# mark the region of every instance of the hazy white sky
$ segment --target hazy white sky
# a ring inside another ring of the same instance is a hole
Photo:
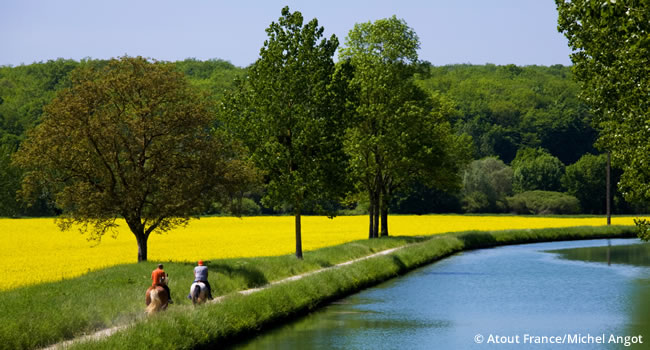
[[[198,59],[221,58],[239,66],[245,66],[255,61],[266,37],[265,28],[279,17],[283,5],[302,12],[307,22],[316,16],[328,37],[335,33],[343,46],[345,37],[354,24],[393,16],[404,19],[417,33],[421,40],[420,58],[436,65],[459,63],[537,65],[570,64],[568,42],[557,30],[557,14],[553,0],[348,0],[304,1],[250,0],[178,0],[0,0],[0,65],[18,65],[62,57],[78,60],[85,57],[104,59],[123,55],[140,56],[172,61],[193,57]]]

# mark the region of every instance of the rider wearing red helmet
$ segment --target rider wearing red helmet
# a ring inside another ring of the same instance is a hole
[[[198,264],[199,265],[194,268],[194,275],[195,279],[194,282],[200,282],[204,283],[207,288],[207,291],[208,299],[211,300],[213,299],[211,292],[211,287],[208,281],[208,270],[207,266],[205,266],[203,261],[199,259]]]

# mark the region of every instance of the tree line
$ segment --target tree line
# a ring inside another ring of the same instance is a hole
[[[146,260],[146,242],[150,233],[164,231],[186,223],[192,215],[211,213],[287,213],[295,216],[296,256],[301,257],[301,214],[368,213],[370,238],[388,234],[388,212],[440,212],[601,213],[604,209],[604,159],[593,146],[597,134],[588,108],[581,102],[569,66],[538,67],[453,65],[435,68],[418,59],[419,37],[403,20],[394,17],[358,24],[351,30],[340,50],[337,36],[325,38],[316,18],[306,23],[300,13],[284,8],[278,21],[270,24],[258,61],[243,69],[221,60],[200,61],[191,59],[173,63],[129,57],[107,60],[59,60],[25,66],[0,68],[0,216],[58,215],[62,229],[78,223],[97,240],[115,227],[115,218],[124,217],[139,243],[139,260]],[[647,209],[642,197],[631,204],[619,194],[615,195],[618,213]],[[31,206],[21,205],[16,194],[30,199]]]

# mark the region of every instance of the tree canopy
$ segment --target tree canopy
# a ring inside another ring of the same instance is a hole
[[[569,39],[569,45],[574,51],[571,55],[575,76],[581,87],[581,97],[591,108],[595,118],[595,123],[600,133],[598,144],[602,149],[611,153],[613,164],[624,171],[618,186],[627,199],[650,201],[650,115],[650,0],[620,0],[616,1],[582,0],[556,0],[559,16],[557,29]]]
[[[477,159],[495,155],[508,164],[514,159],[518,150],[523,147],[544,148],[567,165],[578,160],[583,154],[596,151],[593,145],[596,139],[596,133],[591,124],[591,116],[586,105],[577,98],[579,87],[572,79],[571,68],[558,65],[549,67],[537,66],[520,67],[512,65],[499,66],[488,64],[484,65],[453,65],[434,67],[418,74],[417,83],[427,90],[441,94],[454,103],[454,112],[452,121],[456,129],[472,136],[474,143],[473,156]]]
[[[562,180],[565,170],[565,166],[560,160],[549,153],[545,150],[540,148],[535,149],[531,148],[522,148],[517,153],[517,157],[512,161],[513,173],[513,188],[515,192],[521,192],[538,190],[560,192],[562,191]]]
[[[341,144],[345,127],[343,115],[345,104],[337,77],[333,56],[338,46],[338,39],[333,35],[329,39],[323,38],[323,27],[314,19],[305,24],[301,12],[290,12],[289,7],[284,7],[278,22],[273,22],[266,30],[268,37],[260,51],[260,57],[248,70],[247,78],[240,84],[238,91],[227,98],[223,110],[229,125],[243,140],[251,151],[255,164],[264,172],[266,187],[262,203],[278,209],[285,208],[295,216],[296,256],[302,259],[301,228],[301,213],[309,208],[318,212],[327,212],[325,202],[338,200],[345,189],[345,160]]]
[[[468,139],[454,135],[448,119],[450,105],[445,99],[437,95],[428,94],[414,83],[414,75],[419,65],[417,54],[419,40],[416,34],[404,21],[394,17],[355,25],[346,38],[346,46],[340,51],[340,59],[349,61],[355,71],[348,85],[354,96],[353,106],[354,110],[353,121],[346,133],[345,149],[350,158],[350,168],[359,185],[359,189],[367,193],[369,200],[369,238],[379,236],[379,220],[381,216],[381,236],[388,236],[388,206],[394,192],[418,179],[428,186],[451,187],[460,185],[459,169],[469,156],[469,152],[463,152],[469,145]]]
[[[347,205],[357,205],[356,213],[365,213],[365,202],[378,203],[370,207],[371,219],[370,232],[379,230],[379,219],[387,221],[387,211],[405,213],[455,212],[475,209],[482,202],[476,192],[460,191],[458,176],[435,174],[431,154],[440,154],[446,141],[463,147],[462,156],[474,158],[496,157],[514,170],[516,154],[523,149],[546,149],[548,154],[570,167],[573,180],[564,184],[569,193],[580,194],[578,182],[601,162],[575,163],[586,154],[599,154],[594,145],[600,130],[599,150],[612,152],[615,180],[621,176],[617,167],[625,169],[618,187],[626,196],[614,195],[615,213],[644,211],[648,201],[648,65],[648,2],[635,0],[558,0],[559,30],[566,34],[574,51],[574,67],[459,64],[435,67],[417,58],[418,36],[404,21],[394,17],[357,24],[347,37],[349,44],[341,50],[339,64],[328,63],[309,74],[287,60],[313,62],[294,52],[312,53],[306,47],[313,41],[314,50],[324,50],[322,34],[312,41],[307,30],[294,35],[289,19],[268,29],[269,37],[262,51],[266,61],[281,64],[285,73],[267,73],[274,77],[253,93],[251,75],[271,71],[273,65],[239,68],[222,59],[199,60],[192,58],[168,64],[184,75],[192,90],[207,95],[206,106],[224,101],[231,113],[252,124],[248,125],[215,120],[212,126],[228,127],[253,151],[259,134],[252,133],[258,116],[270,114],[271,107],[261,110],[254,94],[271,96],[279,101],[273,108],[281,112],[291,102],[290,114],[299,115],[304,105],[313,114],[327,115],[326,122],[313,124],[324,132],[301,131],[304,125],[292,127],[291,135],[298,133],[328,144],[329,159],[341,159],[334,168],[324,165],[314,172],[328,172],[329,184],[320,181],[318,192],[331,191],[321,196],[308,196],[301,205],[301,214],[336,213],[342,206],[339,201],[345,178],[356,182],[356,193],[349,193]],[[0,216],[57,215],[61,209],[48,203],[54,194],[41,191],[38,201],[28,208],[16,201],[15,193],[26,170],[8,162],[30,130],[44,121],[44,109],[62,89],[71,88],[75,68],[104,70],[110,61],[86,59],[79,61],[60,59],[14,67],[0,66]],[[245,193],[246,201],[230,201],[231,209],[216,201],[202,213],[228,214],[239,208],[251,213],[294,213],[295,203],[280,200],[293,193],[267,170],[264,187]],[[564,190],[555,176],[542,176],[534,187]],[[584,211],[596,211],[585,196],[580,197]],[[295,96],[311,96],[308,104],[296,104]],[[323,148],[311,147],[319,164]],[[267,137],[273,128],[285,128],[284,124],[267,124]],[[522,169],[518,170],[516,189],[522,192],[521,180]],[[278,142],[270,145],[286,144],[287,137],[278,132]],[[290,52],[277,49],[282,46],[299,48]],[[338,132],[326,141],[325,134],[334,129]],[[346,163],[351,171],[346,177],[341,173]],[[344,141],[348,159],[339,150]],[[330,39],[327,50],[339,45]],[[470,134],[471,141],[454,135]],[[259,166],[262,158],[259,152],[254,158]],[[326,69],[332,78],[321,79]],[[273,151],[286,155],[278,145]],[[274,158],[265,156],[268,164]]]
[[[505,199],[513,193],[513,170],[496,157],[487,157],[482,159],[473,161],[464,172],[463,181],[463,201],[464,209],[468,212],[486,213],[487,212],[504,212],[508,209],[507,199]]]
[[[239,160],[241,150],[225,133],[215,128],[214,113],[206,98],[195,91],[181,73],[176,72],[172,64],[149,61],[140,57],[123,57],[110,60],[104,67],[82,64],[70,74],[70,87],[59,91],[55,99],[45,107],[41,123],[29,133],[15,157],[15,162],[25,170],[22,193],[27,198],[47,193],[64,213],[57,219],[62,230],[77,226],[83,232],[90,232],[90,239],[99,239],[116,227],[118,218],[124,218],[138,242],[138,261],[147,260],[147,241],[151,232],[163,232],[185,223],[207,203],[243,186],[253,177],[247,163]]]

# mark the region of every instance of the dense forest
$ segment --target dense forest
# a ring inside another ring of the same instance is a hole
[[[605,159],[594,146],[597,134],[591,125],[591,117],[586,106],[578,100],[578,85],[572,80],[570,67],[558,65],[547,67],[540,66],[452,65],[436,67],[423,64],[415,78],[417,85],[450,104],[450,118],[456,131],[471,136],[474,160],[465,171],[462,188],[450,194],[416,183],[394,196],[389,209],[395,213],[491,212],[540,213],[604,213]],[[15,198],[20,186],[21,171],[11,165],[11,156],[17,150],[29,129],[38,124],[44,107],[53,99],[57,91],[69,85],[68,74],[79,65],[103,65],[107,61],[97,60],[78,61],[60,59],[27,65],[0,67],[0,216],[25,216],[56,215],[56,208],[49,207],[47,198],[43,198],[37,205],[27,208]],[[188,77],[191,83],[219,102],[227,91],[233,88],[238,77],[243,77],[247,70],[218,59],[205,61],[188,59],[174,63],[177,69]],[[247,193],[244,199],[239,201],[239,208],[244,214],[277,213],[259,203],[260,193]],[[641,203],[626,203],[618,192],[614,194],[614,213],[628,213],[647,210],[648,206]],[[367,212],[367,204],[361,195],[338,207],[342,213],[359,214]],[[227,214],[227,210],[216,205],[207,214]],[[613,183],[620,174],[615,169]]]

